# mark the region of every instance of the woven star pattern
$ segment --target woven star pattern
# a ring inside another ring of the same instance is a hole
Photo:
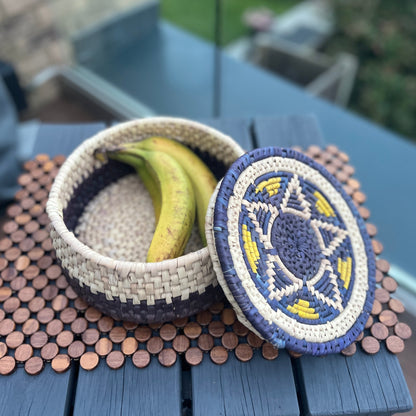
[[[258,178],[248,187],[242,202],[243,208],[240,215],[241,233],[240,244],[247,268],[258,290],[275,312],[278,308],[290,317],[302,323],[319,324],[332,320],[343,311],[350,297],[354,283],[354,257],[349,234],[341,217],[324,192],[306,179],[296,174],[280,171],[268,173]]]

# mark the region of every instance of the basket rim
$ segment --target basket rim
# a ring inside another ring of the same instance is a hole
[[[139,125],[148,126],[157,125],[161,123],[173,123],[190,126],[203,131],[208,134],[216,137],[231,147],[235,149],[238,157],[245,153],[241,146],[229,136],[212,127],[196,121],[178,117],[159,116],[127,121],[105,129],[85,140],[70,154],[60,169],[55,179],[50,191],[46,207],[46,211],[53,227],[59,235],[64,241],[68,245],[87,260],[94,262],[98,266],[102,266],[123,274],[133,272],[138,273],[154,272],[156,268],[162,270],[184,266],[195,261],[209,257],[208,247],[206,246],[198,250],[173,259],[169,259],[154,263],[140,262],[121,260],[117,260],[102,254],[83,243],[77,238],[73,232],[68,229],[63,219],[63,208],[60,199],[61,193],[65,186],[65,179],[74,167],[76,159],[85,157],[86,151],[94,143],[108,136]],[[103,162],[95,161],[95,167],[103,166]]]

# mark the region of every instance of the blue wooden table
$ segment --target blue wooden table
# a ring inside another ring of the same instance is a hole
[[[48,364],[43,372],[36,376],[28,376],[22,367],[10,376],[0,377],[0,415],[8,415],[162,415],[277,415],[281,416],[358,414],[363,415],[388,415],[409,410],[412,406],[412,401],[397,358],[383,348],[374,356],[367,355],[359,349],[353,357],[336,355],[320,358],[306,356],[296,359],[291,358],[284,350],[280,351],[278,359],[270,362],[263,359],[257,350],[249,363],[240,363],[231,352],[226,365],[216,366],[207,355],[199,366],[190,368],[181,359],[171,368],[162,367],[155,358],[146,369],[137,370],[129,358],[120,370],[110,370],[103,361],[94,371],[84,371],[77,362],[73,362],[70,370],[63,374],[56,374]],[[315,119],[310,116],[292,116],[261,119],[234,119],[202,120],[230,135],[246,149],[270,145],[286,146],[297,145],[306,147],[312,144],[325,145]],[[33,156],[39,153],[47,153],[51,156],[58,154],[68,154],[82,141],[105,127],[102,123],[79,125],[41,125],[32,151]]]

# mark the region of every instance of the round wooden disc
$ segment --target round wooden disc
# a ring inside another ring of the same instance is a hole
[[[31,345],[27,344],[21,344],[16,350],[14,356],[17,362],[25,362],[30,359],[33,355],[33,349]]]
[[[389,330],[388,330],[387,326],[380,322],[377,322],[373,324],[371,328],[371,334],[376,338],[379,340],[383,340],[387,338],[389,334]]]
[[[83,333],[87,328],[88,327],[88,323],[86,319],[82,317],[78,317],[80,318],[76,318],[71,324],[71,329],[73,333],[78,335]]]
[[[185,355],[185,359],[187,363],[193,366],[197,366],[198,365],[202,362],[203,358],[203,353],[199,348],[195,347],[191,347],[186,351]]]
[[[6,314],[4,310],[2,309],[0,309],[0,321],[1,321],[5,318]]]
[[[212,319],[212,315],[210,311],[208,310],[206,311],[204,311],[197,314],[196,319],[199,324],[204,326],[208,325],[211,321]]]
[[[105,333],[109,332],[113,327],[114,323],[114,320],[111,318],[107,316],[103,316],[105,317],[100,318],[98,322],[97,321],[97,326],[100,332]]]
[[[381,254],[384,248],[383,245],[380,241],[373,239],[372,241],[372,245],[374,253],[377,255]]]
[[[23,255],[16,259],[15,263],[15,267],[17,271],[22,271],[27,268],[30,264],[30,258],[25,255]]]
[[[9,238],[5,237],[1,239],[0,240],[0,252],[4,252],[9,249],[12,245],[13,244],[11,240]]]
[[[18,244],[22,242],[27,236],[26,232],[20,229],[10,235],[10,237],[13,242]],[[17,269],[20,270],[20,271],[24,269],[23,264],[19,264],[18,258],[15,263],[15,268],[17,264]],[[19,249],[22,250],[20,247],[20,245],[19,244]],[[21,259],[20,262],[22,261]]]
[[[25,362],[25,366],[24,367],[26,372],[30,375],[35,375],[39,374],[42,370],[43,369],[44,363],[41,357],[35,356],[30,358]]]
[[[121,351],[122,351],[124,355],[129,356],[133,354],[137,350],[138,346],[138,341],[133,337],[127,337],[122,343],[121,347]]]
[[[37,313],[37,317],[38,321],[42,324],[46,324],[48,323],[53,319],[54,319],[55,314],[53,310],[51,308],[47,307],[46,307],[42,309]]]
[[[36,295],[36,290],[32,287],[28,286],[23,288],[18,292],[18,296],[21,301],[24,302],[28,302],[33,299]]]
[[[74,308],[70,307],[69,307],[65,309],[60,313],[60,318],[63,323],[65,324],[69,324],[73,322],[77,317],[77,312]]]
[[[58,344],[50,342],[43,346],[41,350],[41,357],[46,361],[50,361],[58,354],[59,350]]]
[[[30,207],[29,213],[33,218],[37,218],[38,217],[44,213],[44,211],[43,207],[39,204],[35,204],[31,209]]]
[[[155,330],[159,329],[162,325],[162,323],[160,322],[152,322],[154,323],[149,323],[148,325],[151,329]]]
[[[386,289],[382,288],[377,288],[375,291],[375,299],[379,301],[379,302],[383,304],[388,302],[390,299],[390,295],[388,291]]]
[[[17,292],[24,288],[26,286],[27,282],[25,278],[20,276],[18,276],[10,282],[10,286],[12,290]]]
[[[370,217],[370,213],[369,209],[363,206],[360,206],[358,209],[358,211],[361,217],[365,220],[366,220]]]
[[[148,366],[151,358],[149,352],[145,350],[138,350],[133,354],[132,359],[133,364],[138,368],[144,368]]]
[[[0,374],[3,375],[8,375],[12,373],[15,369],[16,365],[16,362],[14,358],[10,356],[6,356],[0,359]]]
[[[12,291],[10,287],[2,286],[4,287],[0,287],[0,302],[3,302],[7,299],[12,295]]]
[[[102,314],[100,311],[93,307],[89,307],[85,312],[84,315],[88,322],[93,323],[98,322],[102,316]]]
[[[19,308],[21,304],[20,300],[16,297],[10,297],[4,302],[3,307],[4,312],[9,313],[14,313]],[[18,323],[23,323],[21,322],[15,322]]]
[[[11,349],[15,349],[23,343],[24,339],[24,335],[22,332],[18,331],[13,331],[15,332],[12,332],[8,335],[7,336],[5,342],[6,340],[6,345]]]
[[[236,321],[233,325],[233,331],[237,336],[242,337],[247,336],[248,332],[249,334],[249,329],[237,320]]]
[[[228,353],[226,349],[222,346],[215,346],[210,352],[210,357],[212,361],[216,364],[220,365],[225,363],[228,359]]]
[[[390,299],[388,305],[391,310],[396,313],[403,313],[405,310],[403,303],[400,300],[396,299]]]
[[[138,326],[138,324],[134,322],[123,321],[122,324],[124,328],[128,331],[132,331],[136,329]]]
[[[95,344],[99,339],[100,335],[99,331],[95,328],[87,328],[82,334],[82,340],[85,344],[90,346]]]
[[[58,335],[59,333],[63,331],[64,327],[63,323],[62,321],[58,319],[55,319],[53,320],[47,324],[46,329],[46,331],[48,335],[53,337]]]
[[[70,358],[67,354],[59,354],[53,358],[51,364],[52,367],[55,372],[60,373],[67,371],[70,366],[71,363]]]
[[[26,213],[22,213],[14,218],[15,222],[19,225],[22,226],[26,224],[31,220],[31,216],[30,215]]]
[[[384,289],[391,293],[395,292],[398,286],[396,280],[389,276],[386,276],[382,281],[382,285]]]
[[[361,341],[364,337],[365,333],[364,335],[364,331],[362,331],[357,337],[355,341]]]
[[[4,258],[5,256],[8,261],[14,261],[19,258],[19,257],[22,253],[18,247],[10,247],[4,254]]]
[[[102,357],[106,356],[107,355],[111,352],[113,345],[109,338],[100,338],[96,344],[95,345],[95,349],[96,353]]]
[[[11,220],[10,220],[3,224],[3,230],[5,234],[11,234],[16,231],[17,231],[19,227],[17,223],[15,221]]]
[[[44,250],[40,247],[35,247],[29,251],[27,255],[33,261],[39,261],[44,255]]]
[[[62,273],[62,270],[60,266],[55,264],[56,265],[52,265],[46,269],[46,274],[48,278],[52,280],[56,280]]]
[[[36,232],[40,227],[39,223],[37,221],[33,220],[32,220],[25,224],[24,229],[26,233],[31,234]]]
[[[209,308],[209,309],[212,314],[220,314],[223,309],[224,309],[224,304],[223,302],[219,302],[214,304]]]
[[[236,319],[236,315],[233,309],[229,308],[225,308],[222,312],[221,314],[221,318],[222,322],[226,325],[233,325]]]
[[[180,354],[185,352],[189,347],[190,345],[190,340],[184,335],[177,335],[174,339],[172,343],[172,348],[173,346],[174,350]],[[202,336],[202,335],[198,338],[198,343]]]
[[[354,342],[347,347],[342,350],[341,353],[346,356],[351,356],[355,354],[357,347],[355,342]]]
[[[121,351],[112,351],[107,355],[106,360],[107,365],[112,369],[116,370],[122,367],[125,361],[125,357]]]
[[[35,245],[35,242],[30,238],[26,238],[19,243],[19,248],[21,251],[26,253],[33,249]]]
[[[71,286],[68,286],[65,291],[65,296],[67,296],[69,300],[74,300],[74,306],[77,310],[82,311],[87,309],[88,305],[80,298],[78,298],[78,296]]]
[[[390,335],[386,340],[386,345],[388,350],[394,354],[396,354],[401,353],[404,349],[404,341],[399,337],[395,335]]]
[[[2,336],[6,336],[15,330],[15,322],[12,320],[8,318],[3,320],[0,323],[0,335]]]
[[[377,228],[374,224],[368,223],[366,225],[367,234],[368,233],[370,237],[374,237],[377,233]]]
[[[250,346],[254,348],[260,348],[262,345],[264,341],[255,334],[254,333],[250,331],[248,335],[247,336],[247,341]]]
[[[387,326],[389,327],[394,326],[397,322],[397,316],[393,311],[389,310],[385,310],[380,313],[379,318],[380,322],[381,322]]]
[[[68,355],[73,359],[79,359],[84,353],[86,348],[85,344],[81,341],[79,340],[75,340],[77,341],[72,342],[68,348]]]
[[[47,285],[42,291],[42,297],[47,301],[51,301],[58,295],[59,289],[54,285]]]
[[[398,322],[394,327],[394,331],[397,336],[404,340],[409,339],[412,335],[412,331],[409,325],[405,323],[401,322]]]
[[[135,338],[140,342],[143,343],[149,340],[152,334],[152,332],[150,328],[145,326],[140,326],[135,330],[134,334]]]
[[[0,342],[0,358],[4,357],[7,354],[8,350],[7,346],[4,342]]]
[[[36,313],[40,311],[44,308],[46,303],[44,299],[40,297],[35,297],[29,302],[28,307],[31,313]]]
[[[209,324],[208,329],[209,333],[214,337],[217,338],[221,338],[225,331],[225,328],[224,324],[220,321],[213,321]]]
[[[40,272],[40,269],[35,265],[30,265],[28,268],[23,271],[23,276],[28,280],[32,280],[38,276]]]
[[[52,239],[50,238],[46,238],[41,244],[42,249],[46,251],[51,251],[53,250],[53,246]]]
[[[160,337],[154,336],[155,337],[151,337],[147,342],[146,347],[150,354],[155,355],[161,352],[164,346],[163,341]]]
[[[183,330],[185,335],[189,338],[191,339],[195,339],[198,338],[202,331],[202,329],[200,325],[196,322],[189,322],[184,328]]]
[[[165,341],[172,341],[175,337],[177,333],[177,330],[175,326],[171,324],[165,324],[160,328],[159,333],[160,337]]]
[[[383,259],[379,259],[376,261],[376,265],[377,269],[386,274],[389,272],[390,266],[389,262],[387,260]]]
[[[29,318],[22,326],[22,332],[26,335],[28,336],[33,334],[37,331],[39,330],[39,321],[35,319]]]
[[[380,314],[382,310],[382,306],[380,302],[376,298],[373,303],[373,305],[372,309],[371,314],[375,316]]]
[[[73,342],[74,338],[74,336],[72,332],[70,331],[64,331],[57,335],[56,339],[56,343],[62,348],[66,348]]]
[[[15,310],[13,314],[13,321],[17,324],[22,324],[28,320],[30,316],[30,311],[26,308],[19,308]]]
[[[65,276],[63,275],[61,275],[56,281],[56,286],[60,289],[66,289],[68,286],[68,282]]]
[[[247,344],[239,344],[235,350],[235,354],[238,359],[243,362],[246,362],[250,360],[253,356],[253,350],[251,346]]]
[[[24,189],[20,189],[20,190],[16,192],[15,197],[14,195],[15,200],[20,201],[29,196],[29,194],[28,190]]]
[[[66,296],[62,295],[57,295],[52,301],[52,307],[55,311],[59,312],[66,308],[68,305],[68,299]]]
[[[1,277],[4,281],[9,282],[14,279],[17,275],[17,271],[13,268],[12,267],[8,267],[1,272]]]
[[[109,337],[112,342],[117,344],[122,343],[125,339],[127,335],[127,332],[124,327],[118,326],[113,328],[112,329],[109,334]]]
[[[5,258],[0,258],[0,271],[3,271],[8,265],[8,260]]]
[[[228,350],[232,350],[236,348],[238,344],[238,338],[236,334],[232,332],[225,332],[221,339],[222,345]]]
[[[53,160],[57,166],[59,166],[63,164],[66,159],[66,156],[64,155],[57,155],[55,156],[54,156]]]
[[[378,352],[380,348],[380,344],[379,341],[375,338],[371,336],[365,336],[361,342],[361,344],[365,352],[369,354],[374,354]]]
[[[189,319],[188,317],[182,317],[184,318],[179,318],[175,319],[172,323],[178,328],[182,328],[188,323]]]
[[[48,341],[48,334],[43,331],[38,331],[31,335],[30,339],[30,343],[33,348],[42,348]]]
[[[277,358],[278,356],[278,349],[276,348],[271,344],[267,342],[264,342],[262,346],[262,357],[268,360],[273,360]]]
[[[20,203],[20,205],[16,204],[10,205],[6,210],[7,215],[12,218],[16,216],[21,214],[23,211],[23,209],[22,204],[24,200],[23,199]]]
[[[161,351],[158,356],[158,359],[161,365],[165,367],[169,367],[173,366],[176,362],[177,358],[177,355],[175,351],[171,348],[166,348]]]
[[[99,362],[99,358],[98,354],[95,353],[90,351],[83,354],[80,359],[80,364],[83,369],[87,371],[90,371],[94,369],[98,366]]]
[[[369,329],[372,325],[374,321],[374,318],[370,315],[365,325],[365,329]]]
[[[214,346],[214,338],[209,334],[201,334],[198,338],[198,347],[203,351],[207,352],[211,350]],[[234,340],[228,340],[230,339],[226,338],[225,342],[227,345],[227,343],[232,346],[232,341]],[[223,345],[227,348],[228,348],[224,343],[223,341]],[[234,348],[230,348],[228,349],[232,349]]]

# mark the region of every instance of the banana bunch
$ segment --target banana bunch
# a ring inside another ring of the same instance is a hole
[[[150,137],[141,141],[125,143],[116,148],[98,149],[93,155],[98,159],[104,161],[110,158],[130,165],[135,168],[151,197],[156,221],[156,229],[147,254],[147,262],[157,262],[182,255],[188,241],[196,216],[198,223],[198,228],[203,244],[206,245],[205,228],[205,216],[210,198],[215,189],[217,181],[214,175],[201,159],[189,148],[174,140],[162,137]]]

